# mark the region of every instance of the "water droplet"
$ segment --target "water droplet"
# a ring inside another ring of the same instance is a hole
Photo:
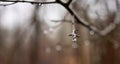
[[[49,31],[52,32],[55,30],[53,28],[49,28]]]
[[[89,31],[90,35],[94,35],[95,34],[94,31],[90,31],[90,33]]]
[[[51,52],[51,48],[49,47],[48,48],[47,47],[45,51],[47,52],[45,53],[50,53]]]
[[[72,41],[75,42],[77,41],[77,38],[73,38]]]
[[[60,0],[64,3],[66,3],[70,0]]]
[[[90,44],[89,40],[85,40],[84,43],[86,46],[89,46]]]
[[[37,5],[41,6],[43,4],[40,3]]]
[[[78,47],[77,43],[72,43],[72,47],[74,48],[78,48]]]
[[[44,34],[48,34],[48,31],[46,30],[43,31]]]
[[[62,46],[58,45],[56,45],[56,49],[57,51],[61,51],[62,50]]]
[[[114,46],[115,49],[118,49],[119,48],[119,44],[117,43],[115,43]]]

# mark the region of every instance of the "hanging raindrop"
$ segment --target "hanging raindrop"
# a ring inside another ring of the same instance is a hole
[[[72,47],[74,48],[78,48],[78,44],[76,43],[72,43]]]
[[[53,28],[49,28],[48,30],[49,32],[53,32],[55,30]]]
[[[114,48],[117,49],[120,47],[119,44],[120,43],[114,43]]]
[[[62,46],[58,45],[56,45],[56,51],[61,51],[62,50]]]
[[[72,46],[73,48],[77,48],[78,46],[76,42],[77,42],[77,38],[80,36],[76,33],[76,26],[74,17],[73,15],[72,22],[72,33],[68,35],[72,37],[72,43],[73,41]]]
[[[49,32],[46,30],[44,30],[43,33],[47,35]]]
[[[45,51],[46,53],[50,53],[51,52],[51,48],[49,47],[47,47]]]
[[[88,32],[91,34],[89,35],[94,35],[96,33],[93,31]]]
[[[68,3],[70,1],[68,0],[59,0],[62,1],[64,3]]]
[[[75,42],[78,40],[75,38],[73,38],[72,41]]]
[[[89,40],[85,40],[84,43],[86,46],[89,46],[90,44]]]
[[[73,15],[72,22],[72,33],[68,35],[72,37],[72,41],[77,41],[77,37],[80,35],[76,34],[76,30],[74,17]]]
[[[43,4],[40,3],[37,5],[41,6]]]

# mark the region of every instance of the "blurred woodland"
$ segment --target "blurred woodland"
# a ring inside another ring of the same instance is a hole
[[[95,33],[82,25],[78,23],[75,24],[77,30],[77,34],[80,36],[77,39],[78,48],[74,48],[72,45],[72,39],[69,35],[72,31],[73,30],[71,25],[72,17],[69,12],[69,11],[65,9],[62,5],[58,4],[47,4],[39,6],[39,5],[28,3],[17,3],[7,6],[1,6],[5,4],[10,4],[6,2],[1,2],[2,0],[0,2],[0,64],[120,64],[120,35],[120,30],[119,26],[120,22],[120,0],[73,0],[73,1],[70,5],[71,9],[76,13],[79,18],[89,23],[94,26],[100,30],[102,35]],[[46,2],[49,1],[55,1],[53,0],[25,0],[27,1],[33,1],[37,2],[42,1]],[[66,2],[66,0],[62,0],[60,1]],[[19,1],[25,1],[23,0],[18,0]],[[17,1],[17,0],[13,0],[13,1]]]

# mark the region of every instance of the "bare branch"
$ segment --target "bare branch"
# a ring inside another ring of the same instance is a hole
[[[17,3],[15,2],[8,4],[0,4],[0,6],[7,6],[12,5]]]
[[[68,10],[70,14],[74,17],[75,17],[77,23],[78,23],[84,26],[90,30],[95,32],[96,33],[100,34],[100,33],[97,28],[92,25],[91,25],[87,22],[83,20],[80,18],[79,17],[78,15],[77,17],[77,13],[76,13],[71,9],[70,9],[69,5],[71,4],[73,0],[70,0],[66,3],[65,3],[60,0],[58,0],[50,2],[42,2],[28,1],[8,1],[4,0],[6,1],[0,1],[1,2],[14,2],[14,4],[17,3],[28,3],[40,5],[38,4],[42,5],[43,4],[52,4],[56,3],[61,5]]]
[[[8,1],[4,0],[6,1],[0,1],[1,2],[8,2],[21,3],[25,3],[38,4],[51,4],[56,3],[56,1],[48,2],[41,2],[29,1]]]

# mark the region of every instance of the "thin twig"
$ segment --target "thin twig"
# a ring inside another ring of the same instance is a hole
[[[38,4],[51,4],[56,3],[56,1],[48,2],[41,2],[29,1],[0,1],[1,2],[10,2],[21,3],[25,3]]]
[[[78,23],[84,26],[90,30],[95,32],[99,34],[100,34],[99,30],[95,27],[89,24],[88,22],[84,21],[80,18],[79,19],[79,15],[78,17],[77,14],[71,9],[70,9],[69,5],[71,4],[73,0],[70,0],[66,3],[65,3],[60,0],[58,0],[50,2],[42,2],[28,1],[8,1],[4,0],[6,1],[0,1],[1,2],[10,2],[21,3],[25,3],[38,4],[38,5],[41,4],[41,5],[44,4],[52,4],[56,3],[61,5],[66,8],[73,17],[75,17],[77,23]]]
[[[17,3],[15,2],[8,4],[0,4],[0,6],[7,6],[12,5]]]

